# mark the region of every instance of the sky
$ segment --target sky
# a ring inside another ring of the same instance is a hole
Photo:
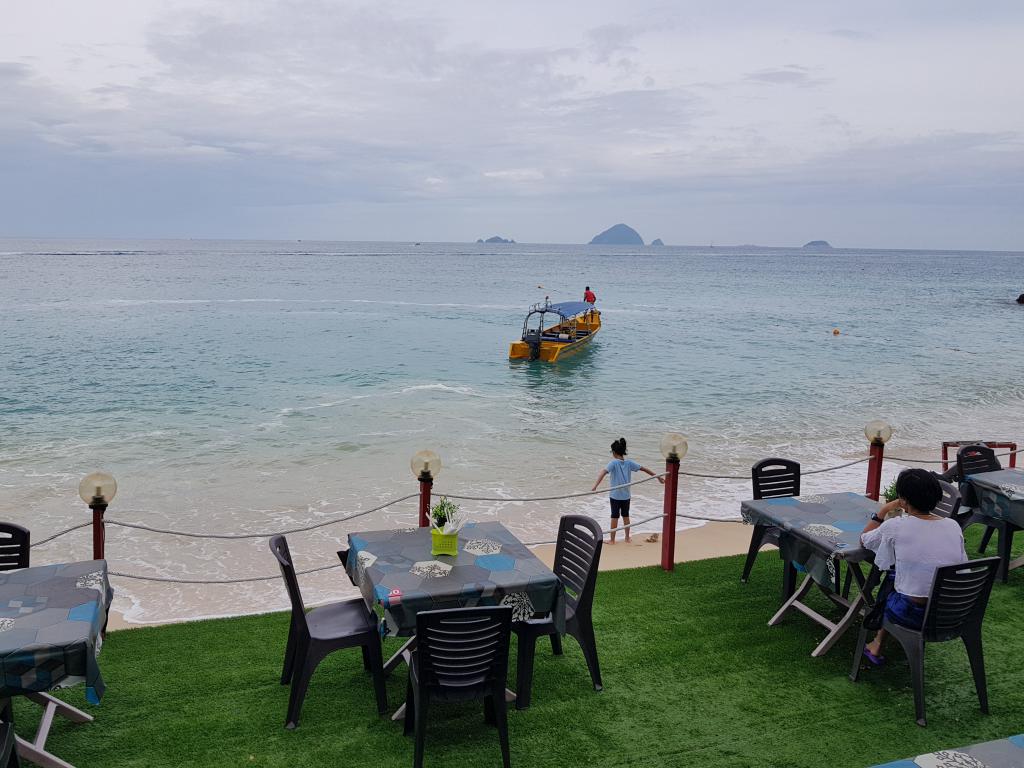
[[[1016,0],[966,4],[958,0],[731,2],[485,1],[408,2],[260,1],[51,0],[5,4],[0,28],[0,237],[201,237],[355,240],[471,241],[497,234],[523,242],[582,243],[616,222],[628,223],[644,237],[678,245],[735,244],[792,245],[819,238],[846,247],[1024,250],[1024,5]]]

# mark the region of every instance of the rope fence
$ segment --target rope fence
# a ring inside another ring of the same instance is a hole
[[[360,518],[414,498],[421,497],[421,493],[412,493],[391,500],[371,508],[343,516],[273,532],[243,533],[206,533],[168,529],[111,519],[104,521],[107,525],[165,535],[196,539],[219,540],[237,540],[268,539],[275,536],[307,532]],[[442,497],[455,500],[506,503],[522,503],[554,501],[603,495],[615,490],[628,488],[668,477],[672,472],[666,471],[642,479],[597,490],[545,496],[519,497],[480,496],[429,491],[429,497]],[[191,585],[236,584],[270,581],[279,578],[279,574],[231,579],[183,579],[110,571],[110,575],[130,579],[161,583]],[[883,457],[868,455],[837,465],[802,471],[801,475],[813,475],[837,471]],[[31,544],[32,548],[40,547],[75,531],[92,526],[93,522],[85,522],[67,528]],[[704,479],[749,480],[751,475],[731,475],[689,472],[676,469],[679,475]],[[680,513],[676,513],[676,518],[699,521],[737,523],[745,522],[741,517],[720,518]],[[630,529],[669,516],[663,513],[601,532],[606,535]],[[932,460],[885,456],[887,460],[913,464],[948,464],[948,459]],[[339,562],[298,571],[296,575],[306,575],[341,567]],[[1024,448],[994,455],[1001,458],[1024,453]],[[528,547],[556,544],[557,540],[526,543]]]

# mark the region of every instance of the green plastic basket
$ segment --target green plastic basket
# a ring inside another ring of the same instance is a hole
[[[432,527],[431,532],[431,544],[432,542],[431,554],[435,556],[441,555],[452,556],[456,556],[458,549],[458,533],[446,534]]]

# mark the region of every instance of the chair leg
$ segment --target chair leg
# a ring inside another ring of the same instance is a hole
[[[415,741],[414,750],[414,768],[422,768],[425,742],[425,734],[427,714],[427,703],[428,699],[425,693],[421,693],[414,686],[413,690],[414,710],[414,737]]]
[[[968,656],[982,713],[989,714],[986,676],[985,674],[981,632],[979,627],[969,632],[965,632],[962,637]]]
[[[599,665],[596,644],[592,623],[589,617],[577,616],[572,629],[572,633],[579,643],[584,654],[595,690],[600,692],[603,688]]]
[[[748,549],[748,552],[741,577],[741,583],[746,583],[749,577],[751,571],[764,538],[767,526],[755,523],[751,539]]]
[[[783,592],[782,599],[783,602],[787,601],[796,592],[798,578],[797,569],[792,561],[786,560],[784,567],[784,572],[782,592]]]
[[[311,677],[323,656],[311,655],[308,643],[302,643],[296,655],[296,667],[292,681],[285,727],[290,730],[297,727],[302,707]]]
[[[507,705],[505,698],[503,686],[499,685],[495,691],[491,698],[493,702],[496,724],[498,729],[503,761],[503,768],[510,768],[510,754],[508,728]]]
[[[403,728],[405,736],[413,733],[415,721],[415,711],[414,694],[411,677],[407,678],[407,685],[405,701],[405,711],[403,721]]]
[[[910,668],[913,687],[917,724],[922,727],[926,726],[924,689],[924,642],[921,634],[886,622],[885,627],[901,644],[906,655]]]
[[[1012,544],[1014,532],[1013,526],[1009,524],[1005,524],[999,529],[998,552],[1000,558],[999,575],[1003,583],[1008,583],[1009,564],[1011,560]]]
[[[846,564],[846,573],[841,594],[843,598],[848,599],[853,579],[853,575],[852,571],[853,565],[848,563]]]
[[[371,660],[367,646],[361,646],[363,665],[364,670],[369,671],[372,669],[371,664]]]
[[[484,717],[485,723],[492,726],[496,725],[495,702],[495,697],[492,695],[486,695],[483,700]]]
[[[530,704],[532,689],[532,684],[535,656],[536,636],[531,633],[523,633],[518,636],[517,643],[518,648],[517,655],[516,702],[516,709],[526,709]]]
[[[382,715],[386,714],[388,708],[385,679],[383,668],[383,658],[379,638],[375,636],[367,646],[362,647],[364,659],[371,673],[374,687],[378,713]]]
[[[553,655],[559,656],[563,655],[562,642],[561,636],[556,631],[549,636],[552,648]]]
[[[984,554],[987,547],[995,531],[994,527],[990,525],[986,525],[986,529],[978,548],[978,553]]]
[[[290,622],[285,654],[284,664],[280,681],[282,685],[286,685],[291,681],[294,670],[297,645],[296,633],[295,629],[294,622]]]
[[[856,682],[858,681],[863,653],[867,640],[868,629],[862,625],[860,629],[855,647],[852,669],[849,676],[851,681]]]

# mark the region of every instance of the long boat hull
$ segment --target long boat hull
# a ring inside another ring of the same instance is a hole
[[[526,360],[537,359],[544,362],[553,363],[580,350],[590,343],[601,329],[601,314],[596,310],[576,318],[575,329],[565,320],[543,331],[536,355],[529,343],[523,340],[512,342],[509,349],[509,360]]]

